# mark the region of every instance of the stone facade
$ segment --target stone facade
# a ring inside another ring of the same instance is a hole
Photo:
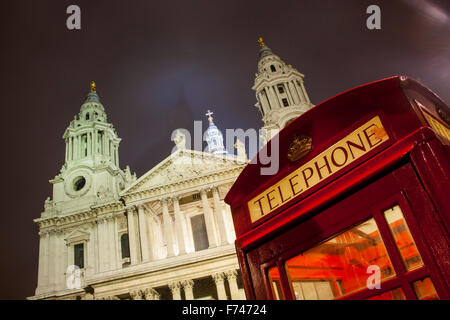
[[[245,299],[234,246],[235,234],[230,209],[223,199],[248,161],[243,143],[236,141],[237,156],[227,154],[223,146],[222,135],[213,121],[212,112],[208,111],[209,128],[206,133],[209,153],[186,149],[186,137],[178,131],[174,136],[175,151],[138,179],[128,166],[122,171],[119,164],[119,138],[112,124],[107,122],[107,116],[92,82],[90,92],[80,110],[63,135],[66,145],[65,162],[59,174],[49,182],[53,184],[53,196],[46,200],[40,218],[34,220],[39,228],[40,239],[38,281],[35,295],[28,299],[121,299],[149,300],[162,299]],[[262,43],[254,89],[257,93],[257,106],[263,115],[264,129],[273,132],[283,127],[290,120],[312,107],[303,85],[303,75],[283,62]],[[283,99],[287,99],[288,107],[282,107]],[[284,86],[284,94],[280,93],[279,86]]]

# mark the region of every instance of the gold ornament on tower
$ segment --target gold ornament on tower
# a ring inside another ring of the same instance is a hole
[[[90,91],[92,92],[96,92],[96,85],[94,81],[91,81],[90,86]]]
[[[260,45],[260,47],[264,47],[265,45],[265,44],[262,37],[259,37],[258,41]]]

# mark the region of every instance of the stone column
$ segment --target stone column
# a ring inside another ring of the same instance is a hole
[[[292,105],[296,104],[294,100],[289,87],[288,82],[283,82],[285,89],[286,94],[288,98],[290,101],[290,105]]]
[[[160,295],[155,289],[151,288],[148,288],[143,291],[145,301],[146,300],[160,300]]]
[[[133,208],[128,208],[127,211],[128,232],[128,236],[130,249],[130,260],[131,264],[135,264],[139,262],[138,243],[137,234],[135,229],[134,214],[135,209]]]
[[[181,283],[181,284],[183,287],[185,294],[185,300],[194,300],[193,290],[194,282],[193,280],[186,280]]]
[[[72,137],[69,136],[68,141],[68,160],[72,160]]]
[[[55,290],[54,286],[56,278],[55,274],[55,270],[56,262],[55,264],[56,250],[56,231],[53,229],[49,231],[48,254],[47,253],[48,261],[48,266],[49,266],[48,270],[49,290]]]
[[[116,163],[118,167],[119,165],[119,148],[120,147],[116,146]]]
[[[225,207],[224,217],[226,218],[227,224],[229,227],[231,238],[231,244],[236,239],[236,235],[234,227],[233,219],[232,218],[232,214],[230,206],[226,204]]]
[[[179,282],[173,282],[168,285],[172,293],[173,299],[174,300],[181,300],[181,283]]]
[[[103,218],[98,218],[97,222],[98,234],[98,242],[99,264],[99,271],[102,272],[106,270],[107,270],[106,260],[107,244],[107,240],[105,236],[105,222]]]
[[[202,189],[200,193],[201,197],[204,214],[206,227],[209,245],[210,248],[215,247],[217,247],[216,234],[215,236],[214,219],[213,214],[210,207],[208,202],[206,190]]]
[[[139,227],[140,240],[141,244],[142,256],[142,261],[144,262],[149,261],[150,258],[149,253],[149,244],[147,234],[145,209],[143,205],[138,205]]]
[[[237,270],[231,270],[225,273],[229,284],[231,297],[231,300],[241,300],[241,298],[237,283],[237,274],[238,274]]]
[[[95,273],[94,271],[95,269],[95,253],[93,236],[93,232],[91,232],[90,238],[87,240],[86,245],[87,255],[86,253],[87,259],[85,263],[86,273],[87,275],[91,275]]]
[[[97,147],[98,142],[97,131],[95,128],[93,134],[93,139],[92,143],[93,145],[93,155],[97,154],[98,152],[98,145]]]
[[[310,103],[310,100],[306,90],[304,86],[303,81],[300,82],[302,89],[302,90],[306,100],[306,103]]]
[[[224,278],[224,273],[215,273],[217,274],[213,274],[212,277],[216,285],[218,296],[218,300],[227,300],[227,297],[225,289]]]
[[[99,250],[100,252],[99,235],[99,227],[98,223],[99,222],[95,223],[93,229],[94,247],[95,259],[93,263],[94,263],[94,267],[95,273],[99,272],[100,270],[100,255]]]
[[[269,95],[269,91],[267,87],[263,89],[265,92],[265,96],[267,100],[269,109],[264,111],[266,111],[266,113],[271,111],[273,108],[274,107],[270,97]]]
[[[111,256],[110,251],[111,253],[110,247],[111,245],[110,240],[109,227],[109,223],[108,218],[103,218],[102,225],[102,232],[103,236],[102,236],[104,244],[103,258],[104,260],[104,270],[110,270],[111,262]]]
[[[67,251],[64,256],[65,247],[66,247],[62,231],[58,229],[56,231],[56,254],[54,263],[56,264],[55,269],[56,282],[55,285],[55,290],[62,290],[66,288],[65,278],[65,274],[66,270],[64,268],[65,264],[66,266],[67,259],[64,258],[67,257]]]
[[[78,142],[77,136],[74,136],[73,139],[72,143],[73,145],[73,160],[76,160],[78,157],[78,152],[77,147],[78,145],[77,140]]]
[[[179,255],[187,253],[186,252],[185,237],[186,235],[184,219],[183,213],[180,210],[179,202],[178,197],[174,197],[173,200],[174,211],[175,221],[175,227],[177,236],[177,240],[179,251]]]
[[[300,104],[300,100],[297,89],[295,87],[295,83],[294,85],[293,81],[289,81],[288,83],[289,89],[290,87],[291,94],[294,100],[295,104]]]
[[[48,242],[49,237],[47,232],[41,232],[43,231],[39,232],[40,237],[39,252],[38,277],[38,288],[41,290],[48,286],[48,282],[49,278],[48,273],[48,247],[49,240]]]
[[[122,265],[121,260],[121,247],[120,240],[118,236],[118,222],[117,220],[118,216],[114,216],[113,218],[114,230],[114,235],[113,239],[115,244],[115,267],[116,269],[120,269]]]
[[[279,94],[277,86],[274,85],[270,87],[272,90],[276,99],[276,100],[278,103],[279,108],[283,108],[284,106],[282,102],[281,98]]]
[[[214,209],[217,221],[220,237],[220,245],[224,245],[228,244],[227,233],[225,224],[225,220],[222,208],[221,207],[220,198],[219,194],[218,187],[213,187],[212,189],[214,204]]]
[[[161,202],[162,209],[163,213],[164,235],[166,241],[167,251],[167,256],[170,257],[170,256],[174,256],[174,243],[172,227],[172,219],[169,213],[167,199],[162,199]]]
[[[118,257],[116,255],[117,250],[116,246],[117,246],[116,240],[115,229],[115,218],[113,217],[108,217],[107,222],[108,229],[109,253],[108,257],[109,259],[109,270],[113,270],[118,267],[117,266]]]
[[[87,137],[86,141],[87,155],[88,156],[92,155],[91,154],[91,140],[90,138],[91,134],[89,131],[86,136]]]

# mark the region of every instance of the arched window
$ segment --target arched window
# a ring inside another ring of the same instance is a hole
[[[122,259],[126,258],[130,258],[130,254],[129,243],[128,234],[126,233],[124,234],[122,234],[120,238],[121,245],[121,249]]]
[[[88,120],[90,119],[90,114],[88,113],[86,113],[85,119]]]
[[[285,91],[284,90],[284,86],[283,85],[279,85],[278,87],[279,93],[284,93]]]
[[[276,69],[274,65],[271,65],[270,67],[272,72],[276,72]]]

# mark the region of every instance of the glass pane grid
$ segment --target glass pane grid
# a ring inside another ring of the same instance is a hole
[[[397,249],[401,257],[403,264],[408,272],[409,271],[425,266],[424,265],[422,258],[417,248],[414,240],[405,219],[402,210],[398,204],[389,209],[384,211],[384,216],[387,223],[389,227],[391,234],[394,239]]]
[[[317,300],[323,300],[336,299],[378,284],[395,276],[395,272],[375,221],[372,218],[316,246],[286,262],[286,271],[290,280],[291,287],[296,299]]]

